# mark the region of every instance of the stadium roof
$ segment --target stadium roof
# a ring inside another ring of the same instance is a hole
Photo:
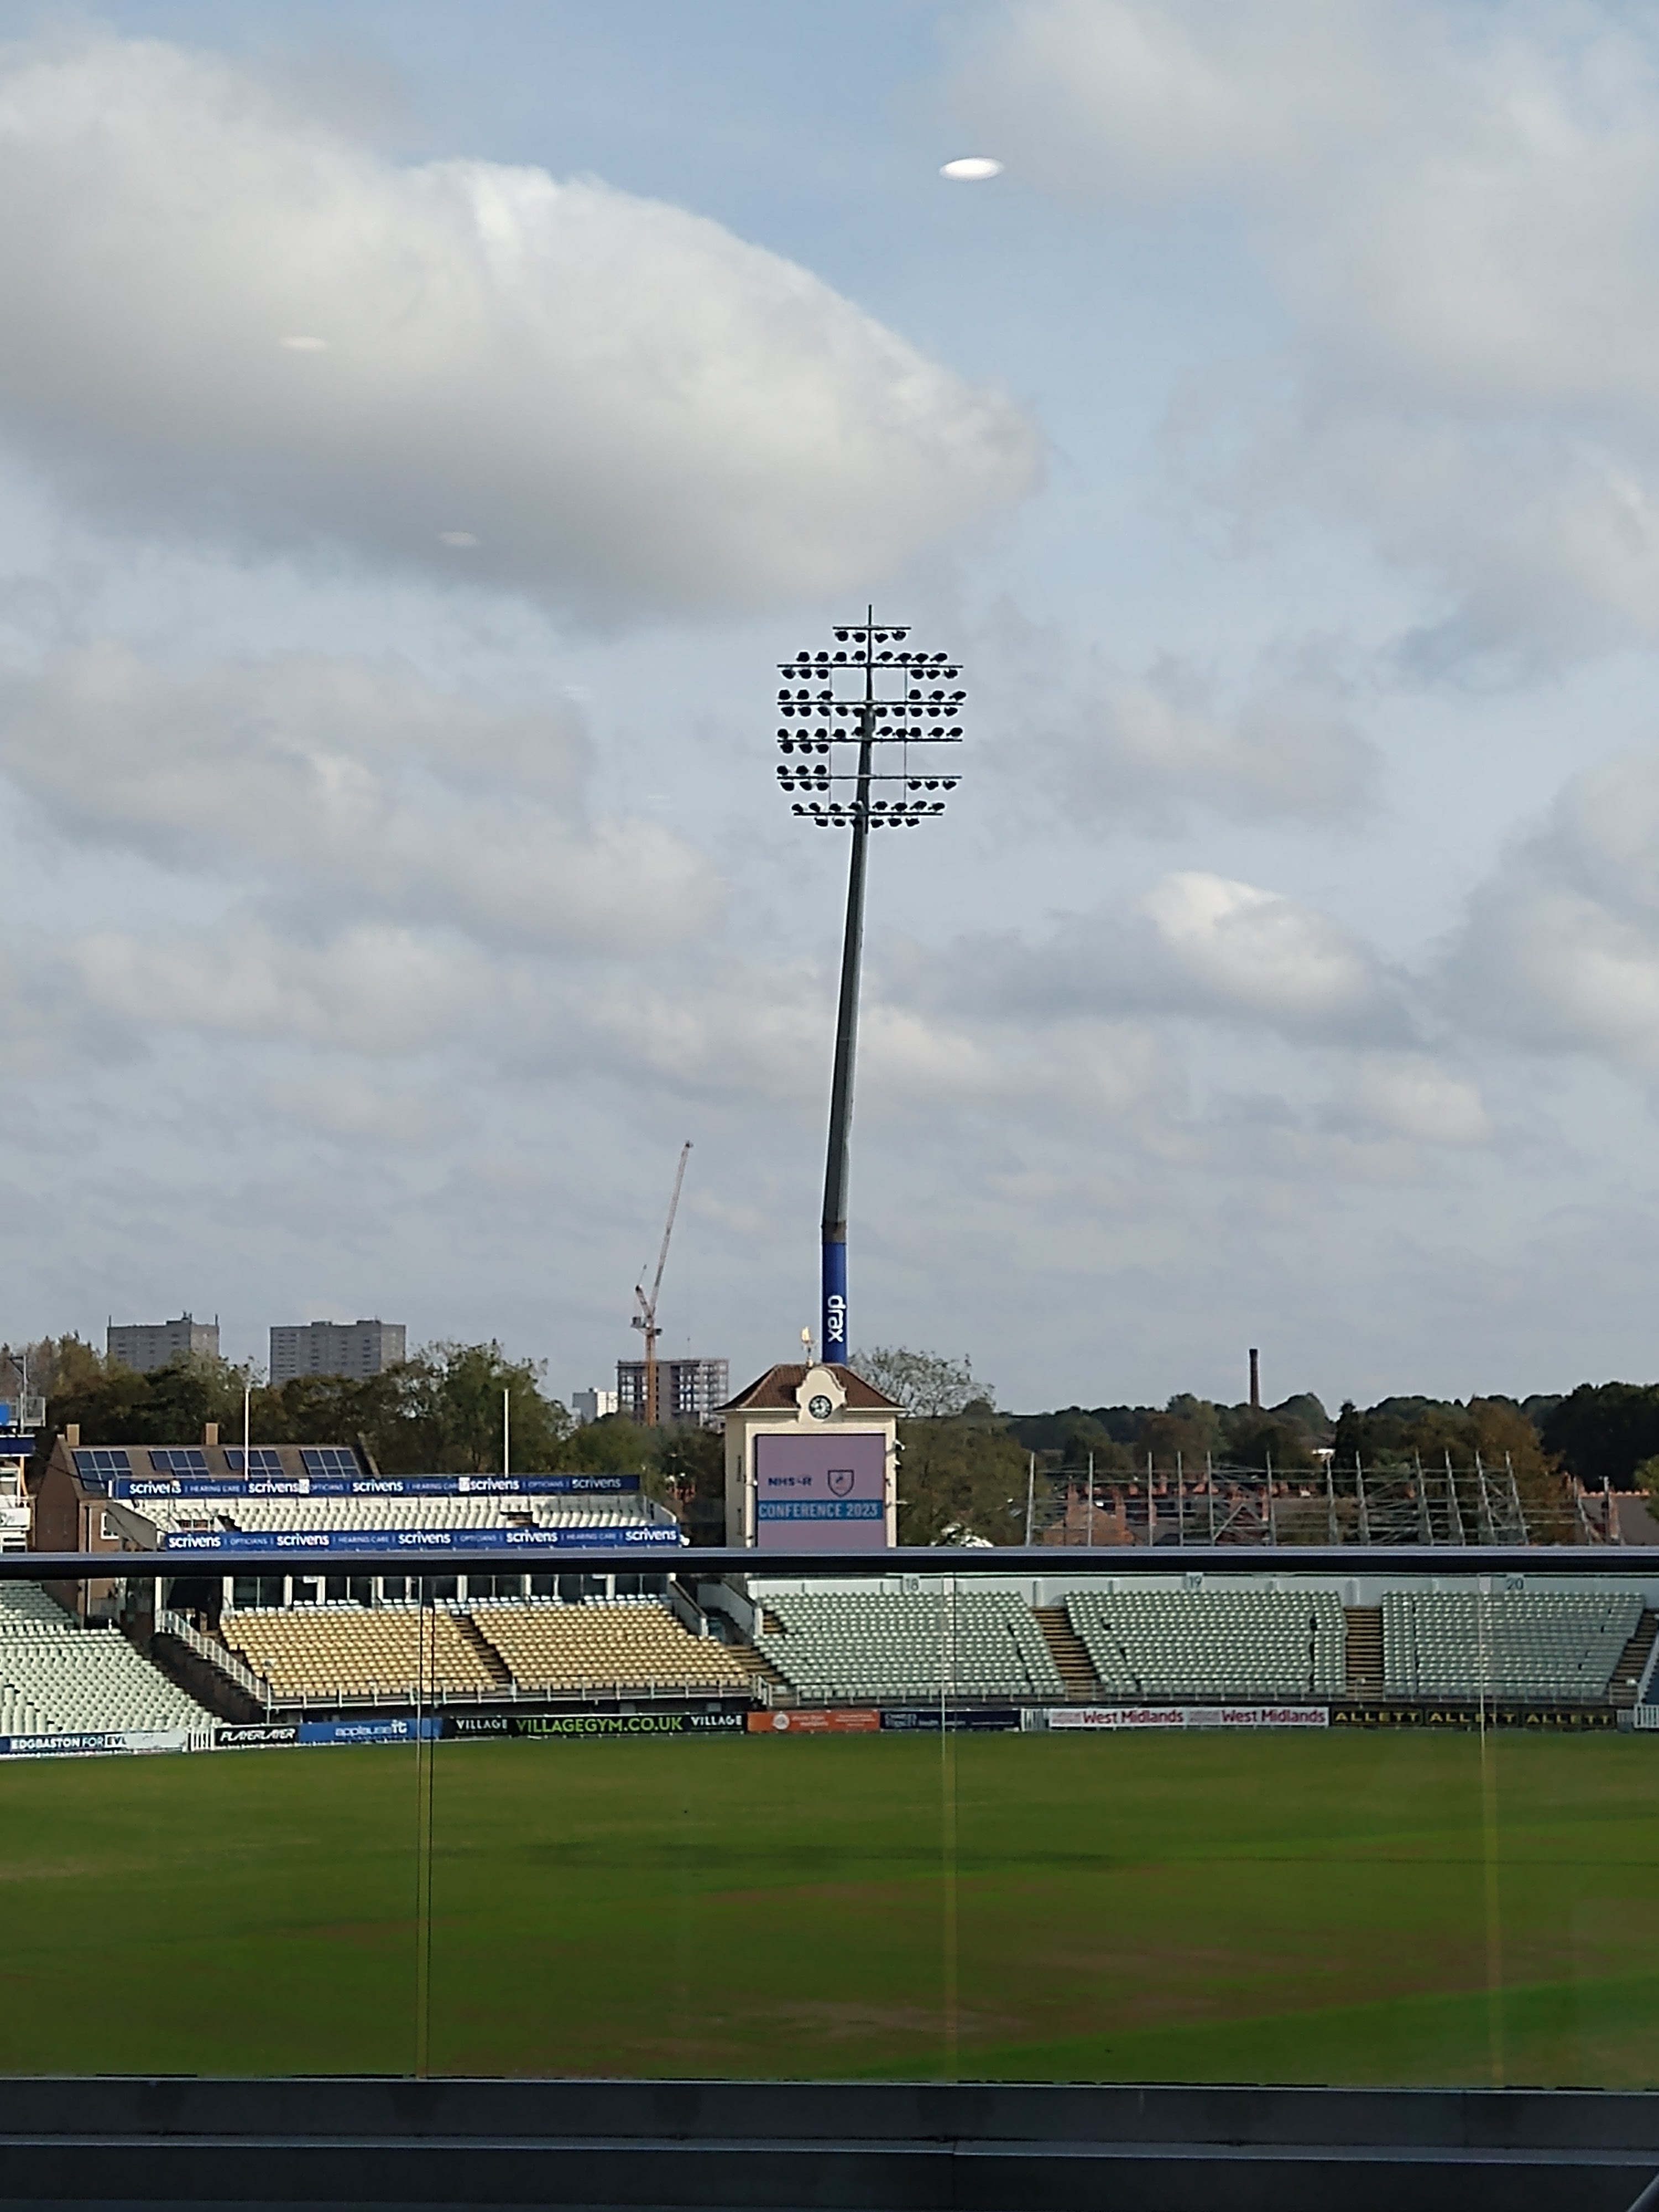
[[[797,1408],[797,1393],[811,1369],[805,1364],[794,1363],[775,1365],[720,1407],[722,1413],[754,1409],[793,1411]],[[876,1411],[902,1412],[903,1407],[849,1367],[834,1363],[815,1363],[836,1378],[844,1390],[848,1407]]]

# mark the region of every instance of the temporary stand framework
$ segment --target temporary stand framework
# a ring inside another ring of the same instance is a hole
[[[1241,1546],[1402,1546],[1527,1545],[1534,1541],[1511,1462],[1488,1466],[1478,1454],[1464,1467],[1413,1460],[1335,1471],[1328,1458],[1317,1471],[1236,1467],[1206,1459],[1200,1468],[1147,1460],[1138,1475],[1098,1474],[1093,1463],[1046,1470],[1031,1455],[1027,1501],[1027,1541],[1088,1547]],[[1575,1538],[1584,1544],[1620,1543],[1616,1513],[1577,1500]]]

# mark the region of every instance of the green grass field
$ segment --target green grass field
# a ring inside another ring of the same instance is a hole
[[[1527,1739],[1474,1735],[627,1741],[444,1744],[434,1752],[429,2038],[434,2072],[1373,2082],[1659,2084],[1659,1741],[1622,1735]],[[381,1748],[27,1764],[0,1769],[0,2069],[30,2072],[410,2072],[416,2062],[417,1796],[414,1752]]]

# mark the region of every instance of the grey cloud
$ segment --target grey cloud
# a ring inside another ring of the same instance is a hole
[[[1333,918],[1278,892],[1201,871],[1181,871],[1163,877],[1127,912],[1102,908],[1060,919],[1042,939],[1006,935],[964,942],[947,957],[914,951],[896,967],[902,997],[933,1000],[961,1015],[1033,1024],[1127,1015],[1217,1022],[1304,1042],[1410,1045],[1418,1030],[1406,986],[1370,949]]]
[[[1167,658],[1141,678],[1101,675],[1068,718],[1046,740],[1069,812],[1087,821],[1164,816],[1204,807],[1238,817],[1328,821],[1354,815],[1369,795],[1376,765],[1375,753],[1328,687],[1310,679],[1270,681],[1258,686],[1235,708],[1219,702],[1215,684],[1182,661]]]
[[[588,744],[578,711],[565,699],[505,703],[428,684],[403,663],[294,654],[233,659],[181,675],[107,641],[53,656],[32,668],[0,672],[0,769],[64,840],[131,853],[175,873],[232,885],[287,915],[301,933],[350,916],[413,926],[450,927],[492,943],[638,948],[668,927],[694,934],[713,915],[718,890],[709,867],[676,836],[653,824],[592,820],[586,804]]]
[[[1218,459],[1199,475],[1212,496],[1244,514],[1291,508],[1356,523],[1398,562],[1436,582],[1443,611],[1406,641],[1419,673],[1484,655],[1558,656],[1659,637],[1659,307],[1650,240],[1659,195],[1659,39],[1650,18],[1609,4],[1468,10],[1448,0],[1365,0],[1336,9],[1314,0],[1023,0],[967,43],[955,90],[984,137],[1010,155],[1010,173],[1144,219],[1146,201],[1218,195],[1289,331],[1261,366],[1260,404],[1237,360],[1182,412],[1182,446],[1191,461],[1206,417]]]
[[[8,51],[0,70],[0,197],[29,216],[0,233],[8,340],[0,356],[0,424],[62,490],[101,518],[264,549],[334,544],[374,561],[507,588],[607,618],[662,610],[743,609],[812,596],[889,573],[933,538],[1028,491],[1037,468],[1033,429],[1012,404],[954,378],[800,268],[680,209],[533,169],[459,160],[403,169],[287,113],[222,60],[152,42],[95,37]]]
[[[1444,951],[1443,983],[1448,1001],[1460,1021],[1537,1050],[1588,1054],[1651,1070],[1659,1068],[1659,753],[1649,751],[1606,762],[1571,780],[1542,825],[1515,843],[1470,900],[1464,923]]]

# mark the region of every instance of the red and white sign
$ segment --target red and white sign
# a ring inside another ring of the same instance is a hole
[[[1328,1707],[1308,1705],[1221,1705],[1049,1708],[1046,1716],[1050,1729],[1203,1729],[1236,1728],[1328,1728]]]

